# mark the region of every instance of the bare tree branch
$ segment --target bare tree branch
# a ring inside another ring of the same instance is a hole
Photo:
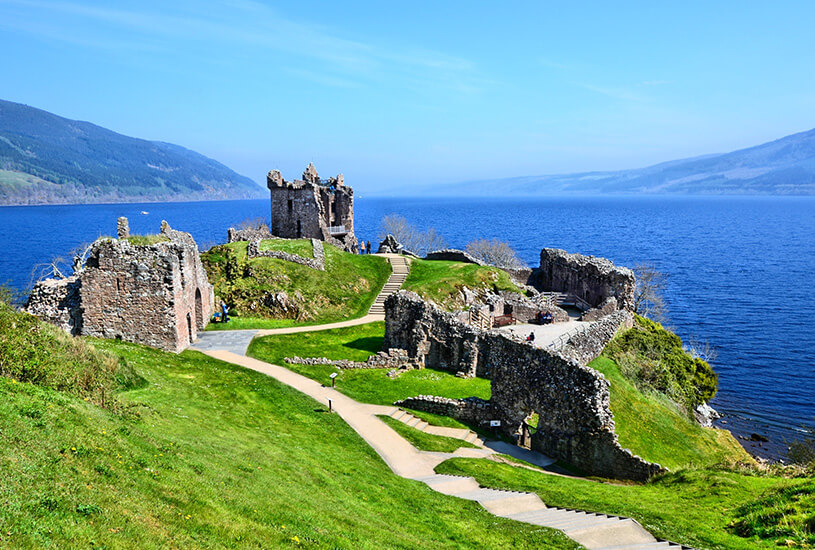
[[[636,284],[634,296],[634,312],[660,322],[664,321],[667,315],[667,308],[664,301],[663,294],[667,280],[667,276],[663,273],[658,271],[653,265],[643,264],[639,264],[633,268],[636,278]]]
[[[517,269],[527,267],[525,263],[520,259],[514,249],[506,242],[495,239],[491,240],[483,239],[479,239],[467,244],[466,251],[472,256],[488,264],[502,268]]]

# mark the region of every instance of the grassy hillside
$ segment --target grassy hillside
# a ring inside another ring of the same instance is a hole
[[[751,463],[755,462],[728,431],[703,428],[678,409],[674,403],[655,392],[643,393],[636,388],[632,382],[622,376],[616,363],[605,357],[601,357],[590,363],[591,367],[603,373],[610,382],[610,403],[620,444],[640,456],[672,470],[694,466],[708,466],[716,464]]]
[[[701,549],[720,550],[748,550],[779,547],[810,548],[815,544],[815,497],[815,484],[812,479],[793,479],[722,470],[688,470],[664,476],[648,484],[615,485],[555,476],[487,461],[456,458],[443,463],[435,471],[446,474],[474,476],[482,486],[537,493],[547,505],[587,510],[595,512],[633,517],[655,535]]]
[[[415,292],[427,300],[433,301],[447,310],[456,310],[464,307],[461,290],[465,287],[476,292],[488,290],[493,291],[507,290],[517,292],[521,292],[504,271],[494,267],[459,262],[443,261],[413,260],[411,264],[410,273],[402,288]]]
[[[210,329],[259,328],[273,328],[294,324],[312,324],[333,322],[365,315],[391,273],[390,264],[382,257],[346,253],[325,243],[326,271],[320,271],[296,263],[270,258],[246,259],[247,242],[237,242],[214,247],[201,256],[218,298],[228,304],[233,314],[247,319],[225,325],[213,324]],[[310,240],[273,239],[261,242],[261,249],[285,251],[308,258],[314,257]]]
[[[177,145],[128,137],[87,122],[70,120],[26,105],[0,100],[0,204],[25,204],[219,199],[240,198],[256,198],[264,195],[262,188],[248,178],[240,175],[214,160]]]
[[[362,548],[577,548],[556,532],[494,518],[473,503],[439,495],[422,484],[396,477],[356,432],[316,402],[269,378],[189,351],[178,355],[115,341],[88,342],[60,336],[49,328],[6,307],[1,312],[0,337],[3,374],[0,378],[0,491],[0,546],[18,548],[260,548],[279,547]],[[99,361],[119,372],[124,370],[145,383],[132,385],[125,379],[115,380],[120,406],[105,409],[95,404],[99,393],[88,393],[85,382],[113,387],[107,370],[99,371]],[[37,349],[10,355],[20,333]],[[61,361],[70,361],[68,372],[88,374],[84,377],[60,377]],[[36,365],[41,376],[31,376],[27,367]]]
[[[371,355],[381,350],[384,336],[384,322],[378,322],[358,326],[314,332],[256,338],[249,346],[248,355],[271,363],[285,366],[291,370],[327,385],[331,384],[330,373],[340,372],[336,380],[336,386],[338,390],[361,402],[388,405],[405,398],[425,394],[456,398],[474,396],[486,399],[490,398],[490,381],[483,379],[467,379],[458,377],[448,372],[432,369],[413,370],[394,378],[387,377],[387,369],[359,369],[339,370],[332,366],[288,364],[284,362],[284,357],[326,357],[330,359],[346,359],[363,362]]]

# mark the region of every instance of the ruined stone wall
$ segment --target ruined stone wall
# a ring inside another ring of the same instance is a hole
[[[534,274],[536,284],[541,291],[563,292],[575,295],[589,303],[593,307],[599,307],[608,297],[616,297],[619,308],[631,310],[634,305],[635,276],[630,269],[616,266],[609,260],[580,254],[570,254],[563,250],[546,248],[541,251],[541,261],[539,269]]]
[[[532,447],[550,456],[565,460],[591,474],[609,477],[643,480],[663,469],[658,465],[647,462],[622,449],[617,441],[609,401],[609,384],[602,374],[563,354],[538,348],[531,344],[513,340],[497,332],[488,332],[463,324],[453,315],[445,313],[423,301],[415,294],[403,291],[389,297],[386,303],[386,322],[385,347],[401,347],[417,362],[426,366],[450,370],[465,376],[478,375],[492,379],[491,415],[502,421],[502,429],[509,437],[517,434],[523,421],[535,412],[539,415],[538,431],[532,437]],[[612,319],[592,341],[598,342],[618,319]]]
[[[227,243],[247,241],[263,240],[275,238],[271,233],[270,229],[265,224],[259,228],[238,229],[229,227]]]
[[[633,327],[634,317],[632,313],[627,310],[618,310],[589,325],[587,329],[577,332],[558,350],[560,354],[573,359],[581,364],[586,365],[599,356],[607,344],[621,330]]]
[[[297,255],[282,251],[270,250],[260,250],[260,241],[256,240],[249,243],[247,247],[247,258],[267,257],[287,261],[304,265],[313,269],[325,271],[325,256],[322,241],[315,239],[311,239],[313,254],[313,258],[311,259]]]
[[[271,193],[272,235],[284,238],[311,238],[329,242],[342,249],[351,252],[357,251],[357,241],[354,235],[353,208],[353,189],[344,185],[344,181],[341,175],[322,182],[311,163],[303,176],[303,180],[285,181],[278,170],[270,171],[267,177],[267,186]],[[330,233],[331,226],[345,226],[345,234]]]
[[[76,334],[108,338],[116,338],[177,352],[187,348],[209,321],[214,301],[213,287],[209,284],[194,241],[189,234],[173,230],[163,221],[162,232],[170,240],[147,246],[135,246],[126,240],[100,239],[93,244],[87,263],[76,276],[64,281],[43,281],[37,284],[28,301],[27,310]]]
[[[491,403],[480,398],[472,397],[461,399],[453,399],[437,396],[421,395],[394,402],[396,406],[450,417],[460,421],[477,427],[489,424],[489,421],[495,418]]]

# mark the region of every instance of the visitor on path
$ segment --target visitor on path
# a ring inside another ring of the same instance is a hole
[[[229,321],[228,314],[228,308],[224,301],[221,305],[222,315],[222,322],[227,322]]]
[[[371,245],[370,241],[367,242],[367,246],[368,254],[372,253],[370,252],[371,250]]]
[[[366,254],[366,245],[364,241],[360,243],[361,253],[362,255]]]
[[[534,342],[535,338],[534,330],[532,333],[531,331],[529,335],[527,338],[527,342]]]

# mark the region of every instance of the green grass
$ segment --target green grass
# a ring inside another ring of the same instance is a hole
[[[124,359],[148,384],[120,395],[121,400],[141,414],[124,416],[55,390],[0,377],[0,526],[0,546],[12,548],[324,548],[574,548],[578,547],[556,532],[491,516],[474,503],[438,494],[422,484],[396,477],[368,445],[336,415],[328,414],[320,404],[268,377],[188,351],[178,355],[115,341],[100,341],[96,346]]]
[[[127,241],[134,246],[150,246],[156,244],[160,242],[169,242],[170,239],[166,236],[161,234],[152,234],[148,235],[131,235],[126,238]]]
[[[358,326],[298,334],[270,336],[254,339],[249,347],[247,355],[271,363],[285,366],[293,371],[327,385],[331,383],[329,375],[339,370],[331,366],[287,364],[282,360],[286,357],[326,357],[330,359],[346,359],[363,362],[371,355],[381,350],[384,334],[384,322],[378,322]],[[409,371],[394,379],[387,377],[387,369],[350,369],[341,371],[336,380],[336,386],[339,391],[361,402],[387,405],[405,398],[425,394],[454,398],[474,396],[486,399],[490,398],[490,381],[478,378],[464,379],[443,371],[432,369],[424,369]]]
[[[728,431],[703,428],[691,420],[666,398],[655,392],[646,394],[639,391],[632,382],[622,376],[618,367],[613,361],[601,356],[589,365],[604,374],[610,383],[610,403],[620,444],[645,459],[656,462],[671,470],[692,466],[709,466],[715,464],[751,463],[755,462]]]
[[[433,301],[448,310],[460,309],[465,306],[461,299],[460,290],[465,286],[471,290],[487,290],[496,291],[505,290],[517,292],[522,292],[511,280],[506,272],[498,268],[467,263],[448,261],[424,260],[412,260],[409,276],[402,288],[415,292],[424,298]]]
[[[277,328],[281,325],[269,326],[268,322],[259,320],[286,320],[298,325],[329,323],[364,316],[392,272],[389,263],[382,257],[346,253],[329,244],[325,244],[326,270],[320,271],[296,263],[270,258],[256,258],[248,260],[246,256],[247,242],[238,242],[214,247],[201,255],[209,278],[214,285],[217,298],[226,302],[235,316],[244,318],[240,328]],[[282,250],[311,258],[313,253],[310,239],[294,240],[277,239],[263,241],[262,246],[271,249]],[[275,298],[285,294],[285,305]],[[219,329],[237,327],[228,325]]]
[[[297,255],[307,259],[313,259],[313,246],[310,239],[267,239],[260,242],[260,251],[268,250],[272,250],[284,252]]]
[[[815,540],[812,529],[807,532],[806,521],[815,514],[815,503],[812,498],[813,484],[811,480],[765,477],[721,470],[688,470],[664,476],[646,485],[614,485],[549,475],[483,460],[454,458],[439,465],[435,471],[445,474],[472,476],[484,487],[536,492],[547,505],[632,517],[656,536],[702,549],[732,550],[770,548],[785,545],[788,538],[795,547],[810,547]],[[791,507],[796,506],[786,526],[763,538],[756,535],[739,536],[740,524],[748,508],[757,507],[758,524],[765,526],[772,522],[784,524],[778,513]],[[795,500],[790,493],[807,494],[808,501]],[[768,497],[775,500],[769,505],[764,502]],[[788,497],[778,496],[786,490]]]
[[[230,313],[228,323],[216,323],[212,322],[208,324],[205,330],[210,331],[220,331],[258,329],[271,329],[284,328],[294,326],[301,326],[308,323],[300,323],[293,319],[268,319],[259,317],[243,316],[234,316]]]
[[[388,416],[382,415],[378,417],[416,448],[423,451],[452,453],[459,448],[463,447],[468,448],[478,448],[475,445],[456,438],[435,435],[426,433],[418,430]]]

